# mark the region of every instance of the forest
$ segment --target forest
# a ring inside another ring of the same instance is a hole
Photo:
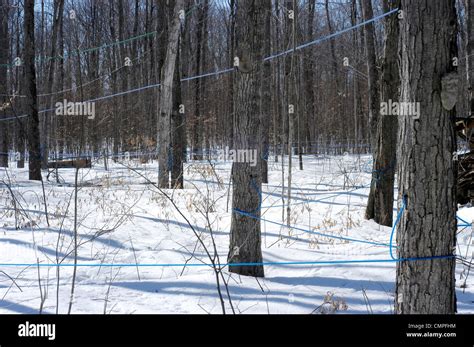
[[[437,314],[474,313],[473,248],[474,150],[474,1],[463,0],[0,0],[0,314],[130,314],[134,313],[233,314]]]

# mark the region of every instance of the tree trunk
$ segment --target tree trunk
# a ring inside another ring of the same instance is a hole
[[[474,4],[472,0],[466,0],[466,9],[467,31],[467,45],[466,49],[467,63],[468,78],[469,98],[470,98],[469,102],[469,116],[474,118],[474,27],[473,23],[474,19]]]
[[[7,106],[9,100],[7,82],[8,78],[7,74],[8,70],[9,43],[8,30],[8,12],[9,8],[7,0],[0,0],[0,167],[8,167],[8,139],[7,135],[8,121],[2,121],[2,118],[10,112],[7,111],[12,109]]]
[[[56,48],[59,30],[64,8],[64,0],[54,0],[54,8],[53,31],[52,35],[50,56],[55,58],[56,54]],[[51,121],[50,120],[49,112],[45,112],[43,117],[44,127],[43,132],[44,140],[43,145],[42,168],[45,169],[47,168],[49,153],[49,141],[51,129],[50,128]],[[51,59],[49,62],[48,72],[48,76],[46,88],[46,92],[49,96],[48,108],[53,108],[53,95],[51,95],[53,87],[56,63],[56,59]]]
[[[397,135],[398,119],[393,115],[386,115],[379,118],[377,129],[377,142],[375,147],[372,179],[371,192],[369,199],[372,203],[374,222],[387,226],[392,226],[393,214],[394,182],[394,176],[396,163]],[[393,15],[386,18],[386,33],[384,59],[382,70],[381,101],[386,103],[393,102],[398,102],[400,77],[399,78],[398,55],[399,21],[397,15]],[[393,1],[390,7],[390,1],[384,0],[383,4],[385,13],[394,8],[399,8],[400,4],[400,0]]]
[[[262,159],[261,161],[262,183],[268,183],[268,168],[269,146],[269,132],[271,121],[270,122],[271,104],[271,62],[268,60],[263,63],[260,91],[261,95],[260,128],[261,132],[259,137],[260,141],[258,156]],[[271,53],[271,16],[266,16],[265,20],[264,35],[267,39],[265,39],[263,44],[264,56],[269,56]],[[272,5],[271,1],[264,1],[265,7],[265,11],[271,13],[272,9]]]
[[[451,60],[457,56],[456,38],[457,34],[455,0],[434,1],[430,0],[402,0],[403,18],[400,23],[400,69],[401,87],[400,102],[420,102],[420,114],[419,119],[405,115],[399,117],[399,194],[406,202],[406,207],[397,228],[398,258],[423,257],[447,257],[425,260],[403,260],[397,263],[397,273],[395,307],[396,313],[407,314],[453,314],[456,310],[455,285],[455,259],[452,255],[455,248],[456,222],[456,188],[454,171],[453,152],[455,148],[455,136],[453,122],[455,115],[454,104],[448,100],[457,94],[456,88],[451,88],[455,81],[454,67]]]
[[[236,27],[237,56],[240,62],[235,80],[236,88],[234,107],[235,120],[234,125],[234,149],[239,150],[252,149],[259,132],[258,126],[259,120],[259,95],[261,67],[260,63],[263,57],[262,43],[266,16],[270,16],[269,12],[265,11],[265,5],[263,1],[255,0],[239,0],[237,12]],[[234,162],[232,171],[233,187],[232,204],[233,208],[230,237],[230,247],[228,257],[228,263],[262,262],[260,221],[261,189],[260,156],[257,155],[257,165],[253,166],[249,163]],[[230,266],[229,271],[242,275],[261,277],[265,276],[263,265],[252,265],[250,266]]]
[[[182,108],[181,82],[180,65],[180,50],[178,46],[178,52],[176,60],[176,66],[174,75],[173,90],[173,107],[171,119],[172,125],[172,156],[171,179],[171,187],[175,189],[183,189],[183,161],[185,153],[185,135],[184,108]]]
[[[234,107],[233,103],[234,101],[234,75],[232,74],[228,76],[229,81],[228,92],[228,99],[229,103],[228,108],[228,120],[226,123],[226,127],[227,143],[230,148],[233,148],[233,133],[234,113],[233,115]],[[229,33],[228,41],[229,59],[229,66],[232,66],[234,61],[235,35],[235,22],[236,0],[230,0]]]
[[[34,25],[34,0],[24,0],[24,53],[25,75],[25,83],[26,105],[25,110],[29,117],[30,122],[28,143],[29,155],[29,180],[42,180],[41,171],[41,159],[40,144],[39,123],[37,101],[36,74],[35,69],[35,48]]]
[[[340,90],[340,82],[339,75],[338,60],[336,54],[335,40],[331,39],[329,41],[331,57],[331,66],[333,77],[333,81],[331,84],[331,89],[335,104],[332,112],[334,116],[334,120],[340,124],[345,122],[342,112],[341,107],[341,97],[342,93]],[[325,12],[326,20],[329,32],[330,35],[334,34],[334,30],[331,19],[329,5],[329,0],[325,0]]]
[[[367,54],[368,82],[369,88],[369,122],[371,145],[374,158],[373,173],[375,173],[375,159],[377,156],[377,131],[380,106],[379,85],[379,78],[376,63],[377,63],[375,41],[375,33],[373,23],[365,24],[365,39]],[[374,194],[377,177],[373,174],[366,212],[366,219],[372,219],[375,215],[375,198]],[[368,20],[373,18],[372,0],[362,0],[362,5],[364,20]]]
[[[129,107],[128,99],[129,100],[127,93],[120,97],[120,103],[122,107],[119,116],[119,127],[120,131],[119,133],[123,148],[121,150],[126,152],[130,150],[129,142],[130,138],[130,131],[129,112],[127,112],[127,107]],[[118,37],[119,41],[123,41],[125,38],[125,11],[128,10],[128,1],[124,3],[124,0],[120,0],[117,2],[118,12]],[[121,87],[120,87],[123,92],[128,89],[129,72],[130,67],[122,68],[119,75]],[[127,47],[124,43],[119,46],[119,61],[118,66],[123,66],[127,57]]]
[[[278,162],[278,154],[281,149],[282,161],[284,152],[282,146],[284,142],[284,127],[279,125],[282,124],[282,111],[281,102],[283,98],[281,98],[280,89],[281,71],[280,67],[281,63],[279,58],[273,65],[274,82],[273,95],[274,114],[273,119],[273,144],[274,148],[275,162]],[[280,26],[275,24],[275,37],[274,50],[280,51],[281,47],[281,43]],[[280,13],[278,0],[275,0],[275,16],[279,21]]]
[[[26,126],[28,119],[19,120],[19,118],[15,123],[16,128],[16,132],[18,144],[18,149],[16,150],[20,152],[20,157],[17,163],[17,168],[24,168],[25,162],[26,142],[27,136],[28,138],[27,131],[28,131]],[[22,10],[21,6],[18,6],[17,11],[15,27],[16,31],[16,52],[21,52],[20,44],[21,40],[20,39],[21,32],[20,17],[21,17],[20,13]],[[16,69],[15,74],[16,79],[17,83],[17,88],[19,95],[24,95],[25,81],[24,69]],[[19,104],[19,113],[24,115],[25,98],[21,98]]]
[[[184,0],[176,0],[169,30],[168,41],[164,64],[162,71],[161,85],[159,99],[158,139],[159,149],[159,172],[158,183],[160,188],[169,188],[169,173],[171,168],[170,161],[172,152],[171,133],[171,116],[173,108],[173,82],[175,73],[180,31],[180,26],[179,11],[183,8]]]
[[[286,208],[287,224],[290,227],[292,189],[292,166],[293,148],[295,136],[294,135],[295,123],[298,105],[297,106],[296,84],[297,80],[296,75],[296,67],[295,63],[296,57],[296,34],[297,6],[295,0],[287,0],[286,7],[289,11],[293,11],[293,18],[290,18],[290,14],[286,14],[286,38],[289,46],[291,44],[293,51],[291,56],[286,57],[285,77],[286,89],[286,109],[287,113],[288,135],[287,139],[288,149],[288,166],[287,189],[287,204]]]
[[[314,63],[312,54],[314,54],[312,49],[308,48],[306,53],[305,51],[304,78],[305,108],[305,121],[306,119],[305,128],[307,134],[305,138],[307,146],[311,147],[310,141],[311,137],[311,119],[314,123],[316,117],[315,112],[314,79]],[[312,40],[314,36],[314,32],[315,2],[314,0],[310,0],[308,3],[307,34],[306,40],[308,41]]]
[[[353,79],[352,84],[353,82],[353,106],[354,132],[353,130],[354,142],[355,144],[359,144],[360,142],[358,126],[359,122],[359,115],[358,111],[359,107],[359,103],[358,80],[356,73],[352,72]],[[352,0],[351,7],[351,26],[355,26],[357,22],[357,0]],[[353,29],[352,34],[352,43],[354,48],[358,47],[357,46],[358,31]],[[354,54],[354,59],[357,59],[358,55],[357,56],[357,52],[356,48]]]
[[[65,142],[64,140],[65,136],[65,122],[63,117],[56,117],[56,146],[58,153],[58,160],[62,160]],[[63,56],[64,54],[64,23],[63,14],[64,8],[60,15],[60,19],[58,25],[58,34],[59,38],[58,43],[58,50],[60,55]],[[64,59],[59,59],[57,69],[57,80],[56,85],[59,90],[63,90],[65,77],[64,63]],[[57,180],[59,177],[57,174]]]
[[[113,136],[112,153],[113,151],[112,158],[115,163],[119,158],[119,146],[120,140],[119,115],[118,100],[113,100],[112,112],[113,116],[112,127],[112,138]],[[113,41],[118,40],[116,36],[115,25],[114,26],[115,20],[114,0],[109,0],[109,26],[110,34]],[[110,71],[114,71],[117,67],[116,51],[115,49],[108,50],[108,54],[110,62]],[[112,93],[117,93],[118,77],[117,73],[111,73],[112,89]]]
[[[203,124],[204,120],[203,109],[204,99],[203,101],[204,89],[204,81],[201,79],[195,79],[195,116],[193,120],[192,134],[193,138],[193,160],[202,160],[204,156],[203,152],[204,148],[203,146],[204,142],[204,128]],[[207,33],[206,35],[207,26],[209,1],[205,0],[202,6],[199,10],[199,15],[198,15],[196,44],[197,48],[196,53],[196,74],[199,75],[203,72],[203,68],[206,62],[206,41]]]

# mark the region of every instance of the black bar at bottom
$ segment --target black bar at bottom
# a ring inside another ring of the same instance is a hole
[[[216,344],[301,344],[305,343],[318,344],[338,344],[417,345],[424,344],[429,345],[474,346],[474,315],[441,316],[417,315],[412,316],[390,315],[243,315],[230,316],[210,315],[65,315],[0,315],[0,346],[32,344],[50,345],[59,344],[128,344],[133,345],[150,343],[155,344],[169,343]]]

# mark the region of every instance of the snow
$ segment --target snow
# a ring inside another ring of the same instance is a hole
[[[142,164],[132,160],[114,164],[106,172],[101,161],[94,162],[93,168],[79,170],[78,211],[78,264],[97,266],[78,267],[72,313],[222,313],[214,270],[207,266],[136,266],[132,264],[210,264],[210,260],[186,221],[166,198],[144,178],[157,182],[157,163]],[[304,156],[304,171],[298,170],[297,157],[293,157],[292,225],[299,229],[288,229],[282,219],[282,180],[281,163],[270,162],[269,167],[269,184],[263,184],[262,220],[262,246],[264,262],[318,262],[391,259],[388,246],[348,241],[310,233],[303,230],[382,244],[389,244],[391,229],[363,219],[370,181],[369,156],[345,155],[341,156]],[[44,300],[43,313],[57,313],[67,313],[71,291],[73,267],[59,267],[59,280],[56,267],[39,267],[35,264],[73,264],[74,196],[74,169],[58,169],[62,180],[59,185],[52,176],[45,184],[50,227],[45,217],[41,183],[28,181],[27,169],[14,168],[0,170],[0,263],[15,263],[19,266],[0,266],[0,313],[38,313],[41,303],[40,281]],[[223,272],[236,313],[299,313],[392,313],[396,262],[367,262],[359,263],[276,265],[265,266],[265,278],[258,279],[230,274],[225,267]],[[214,255],[213,235],[220,262],[225,264],[228,252],[231,202],[228,196],[231,163],[227,162],[214,162],[214,171],[207,162],[190,162],[185,165],[185,190],[166,191],[197,231],[210,252]],[[467,276],[466,288],[462,288],[468,269],[458,262],[456,270],[458,309],[459,313],[474,313],[474,276]],[[468,246],[473,240],[470,226],[458,234],[457,254],[471,256]],[[474,219],[474,206],[459,209],[458,215],[469,222]],[[21,211],[16,222],[11,194],[5,183],[10,185]],[[221,277],[220,282],[227,313],[232,311]],[[206,224],[206,210],[210,227]]]

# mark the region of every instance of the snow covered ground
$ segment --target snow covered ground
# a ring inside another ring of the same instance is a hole
[[[282,220],[282,176],[281,163],[270,163],[269,184],[263,184],[262,221],[262,243],[264,262],[304,262],[304,264],[274,264],[265,266],[265,279],[257,279],[230,274],[225,267],[220,282],[226,312],[233,312],[222,279],[226,280],[235,313],[392,313],[396,263],[387,261],[356,263],[344,262],[358,260],[390,260],[389,247],[391,228],[380,226],[363,218],[370,180],[370,157],[347,155],[343,156],[308,156],[304,158],[304,170],[293,169],[292,229],[287,228]],[[216,277],[205,250],[179,211],[147,180],[157,182],[156,163],[141,164],[131,159],[123,164],[114,164],[108,172],[104,170],[102,162],[94,162],[93,169],[80,169],[77,211],[78,245],[78,265],[77,272],[71,313],[223,313],[216,285]],[[38,313],[41,307],[43,313],[68,313],[73,275],[74,250],[74,169],[60,169],[61,183],[44,181],[50,227],[47,223],[41,183],[27,181],[27,169],[0,170],[0,305],[0,313]],[[225,263],[228,251],[231,203],[229,188],[230,163],[220,162],[211,167],[207,162],[190,162],[185,165],[185,190],[168,191],[177,207],[189,220],[212,256],[216,250],[221,263]],[[459,313],[474,313],[474,274],[467,277],[467,268],[458,263],[456,281]],[[457,253],[471,257],[472,229],[459,229]],[[474,220],[474,208],[461,208],[457,215],[468,221]],[[66,266],[57,267],[44,265],[58,263]],[[344,261],[339,263],[310,263]]]

